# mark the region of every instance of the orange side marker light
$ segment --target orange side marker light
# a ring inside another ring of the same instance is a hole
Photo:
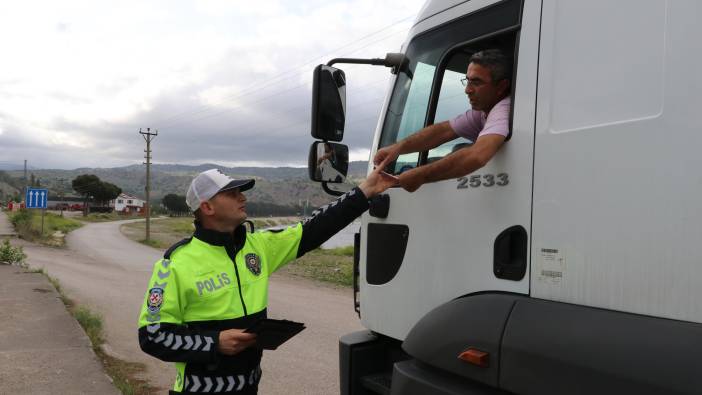
[[[487,368],[489,365],[489,353],[472,348],[470,348],[458,355],[459,359],[472,364],[482,367]]]

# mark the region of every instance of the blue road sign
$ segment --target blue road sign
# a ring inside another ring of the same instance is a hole
[[[47,209],[48,189],[44,189],[28,188],[25,201],[28,209],[32,208]]]

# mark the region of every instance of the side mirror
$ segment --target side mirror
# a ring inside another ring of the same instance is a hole
[[[325,142],[314,142],[310,148],[308,164],[309,175],[310,179],[317,182],[338,183],[344,182],[348,171],[349,155],[348,146],[341,144]]]
[[[320,65],[315,68],[313,79],[311,134],[316,139],[332,141],[342,141],[345,123],[346,91],[345,75],[342,70],[332,67],[324,65]]]

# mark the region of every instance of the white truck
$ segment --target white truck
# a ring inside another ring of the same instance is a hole
[[[336,59],[315,69],[312,133],[318,140],[310,151],[310,177],[323,182],[314,170],[319,144],[333,144],[339,169],[347,164],[349,148],[331,141],[342,141],[345,115],[345,74],[333,63],[364,63],[390,66],[394,75],[375,133],[371,158],[379,147],[389,145],[428,125],[455,117],[469,106],[459,80],[464,76],[471,53],[488,48],[500,48],[514,55],[512,94],[511,138],[485,167],[462,178],[426,184],[413,194],[394,187],[373,202],[356,239],[356,306],[366,330],[340,338],[341,394],[702,394],[702,122],[702,46],[702,2],[691,0],[473,0],[469,1],[431,0],[423,7],[400,53],[381,59]],[[426,152],[401,156],[388,170],[396,174],[441,158],[472,142],[458,139]]]

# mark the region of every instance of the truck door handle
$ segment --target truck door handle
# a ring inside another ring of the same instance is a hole
[[[510,280],[519,281],[524,278],[526,272],[527,254],[527,233],[524,227],[516,225],[506,229],[497,236],[494,245],[494,254],[493,269],[494,275],[498,278]]]

